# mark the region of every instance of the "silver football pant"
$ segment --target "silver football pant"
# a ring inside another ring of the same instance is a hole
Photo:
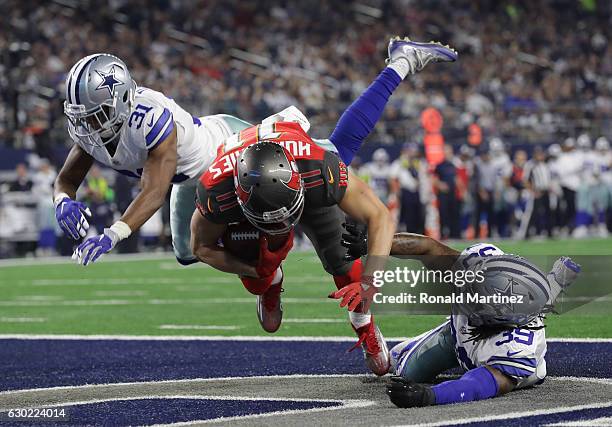
[[[178,262],[184,265],[188,265],[197,262],[191,248],[191,240],[190,225],[192,216],[195,209],[195,201],[197,185],[197,179],[178,185],[173,185],[171,190],[170,205],[170,224],[173,249]],[[216,118],[220,118],[225,125],[222,134],[223,140],[231,135],[251,126],[251,124],[234,116],[223,114],[213,116]]]

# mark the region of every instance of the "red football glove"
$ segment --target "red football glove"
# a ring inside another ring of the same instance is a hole
[[[259,242],[260,246],[258,261],[256,267],[256,271],[259,277],[268,277],[275,273],[275,272],[292,248],[293,244],[294,231],[293,229],[289,232],[287,240],[283,246],[277,250],[273,252],[269,250],[267,239],[263,233],[261,233]]]
[[[379,292],[377,288],[371,284],[372,281],[365,277],[363,282],[354,282],[336,291],[329,294],[328,297],[334,299],[341,299],[340,307],[344,307],[348,305],[348,311],[355,311],[361,304],[361,310],[364,314],[368,311],[372,302],[374,295]]]

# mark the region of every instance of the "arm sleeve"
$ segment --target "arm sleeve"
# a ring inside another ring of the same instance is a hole
[[[345,194],[348,183],[348,171],[346,165],[337,156],[330,152],[325,152],[323,160],[298,160],[298,165],[303,180],[306,193],[305,197],[306,201],[306,206],[318,207],[331,206],[340,203]]]
[[[460,378],[456,380],[447,381],[432,387],[434,393],[436,405],[450,404],[488,399],[496,396],[498,391],[498,385],[492,373],[488,371],[485,367],[478,367],[467,372]]]

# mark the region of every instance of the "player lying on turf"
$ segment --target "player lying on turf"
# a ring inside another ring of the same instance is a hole
[[[192,218],[192,252],[202,261],[222,271],[238,274],[246,288],[258,297],[258,319],[267,332],[275,332],[281,324],[282,310],[280,298],[283,276],[281,265],[292,245],[293,228],[298,222],[313,244],[326,271],[332,275],[338,288],[356,296],[349,316],[364,351],[367,364],[373,372],[382,375],[386,373],[389,365],[388,352],[381,334],[368,311],[358,306],[359,292],[364,269],[366,277],[375,266],[344,260],[345,250],[341,245],[342,224],[346,214],[368,224],[372,235],[368,248],[371,253],[383,256],[388,255],[393,234],[393,222],[386,208],[365,183],[347,173],[347,166],[380,116],[392,92],[407,75],[420,71],[428,62],[455,61],[456,55],[452,50],[436,44],[424,44],[393,38],[389,45],[389,65],[360,97],[345,111],[329,139],[336,150],[336,154],[321,147],[308,136],[309,123],[301,114],[293,121],[265,121],[228,139],[223,151],[201,177],[197,192],[197,209]],[[256,266],[217,244],[229,224],[248,221],[256,228],[271,236],[286,235],[286,243],[275,251],[270,250],[265,238],[261,238],[261,247]]]
[[[200,118],[194,117],[162,93],[136,85],[123,61],[111,54],[95,54],[83,58],[75,64],[67,75],[64,111],[68,118],[68,132],[74,144],[55,182],[54,198],[57,220],[64,233],[75,240],[85,237],[89,227],[87,219],[92,214],[84,204],[75,200],[76,193],[94,160],[123,174],[140,179],[141,190],[121,218],[101,234],[87,239],[78,246],[73,256],[80,264],[87,265],[113,249],[115,245],[140,227],[162,206],[171,185],[170,218],[173,248],[178,261],[184,264],[197,262],[190,249],[190,222],[194,207],[195,187],[199,177],[215,157],[218,148],[227,137],[240,130],[249,127],[248,123],[229,115],[217,115]]]
[[[519,256],[507,255],[496,246],[486,243],[475,244],[460,252],[426,236],[408,233],[399,233],[394,236],[391,255],[417,256],[427,268],[444,271],[450,269],[479,269],[484,272],[484,282],[472,284],[469,291],[483,295],[505,294],[522,295],[529,305],[483,304],[476,306],[453,305],[450,319],[438,327],[415,338],[396,345],[390,352],[392,371],[396,375],[387,387],[387,392],[392,402],[399,407],[410,407],[447,404],[485,399],[501,395],[513,390],[540,384],[546,376],[544,314],[550,311],[558,295],[574,281],[581,268],[565,256],[556,261],[551,272],[546,275],[534,264]],[[367,251],[362,238],[354,227],[348,227],[350,235],[345,235],[344,244],[348,246],[353,257]],[[440,373],[455,367],[462,367],[467,372],[460,378],[432,386],[421,383],[431,383]]]

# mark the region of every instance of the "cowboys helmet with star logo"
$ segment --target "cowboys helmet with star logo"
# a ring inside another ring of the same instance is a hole
[[[273,235],[286,234],[299,221],[304,207],[304,187],[293,155],[281,145],[267,140],[248,146],[241,154],[234,169],[234,179],[235,189],[239,204],[248,221],[260,230]]]
[[[544,310],[550,298],[551,288],[546,276],[538,266],[526,259],[517,255],[506,254],[486,257],[481,261],[468,268],[483,279],[476,278],[458,291],[464,294],[463,303],[454,305],[453,312],[468,316],[470,325],[475,327],[488,326],[500,326],[519,327],[527,325],[537,318]],[[498,301],[491,297],[506,297]],[[469,299],[468,295],[472,295],[473,299]]]
[[[66,99],[64,103],[64,111],[68,119],[68,130],[71,135],[86,145],[103,146],[116,140],[126,122],[133,104],[136,90],[136,84],[132,78],[125,63],[114,55],[103,53],[97,53],[83,58],[74,65],[68,74],[66,80]]]

